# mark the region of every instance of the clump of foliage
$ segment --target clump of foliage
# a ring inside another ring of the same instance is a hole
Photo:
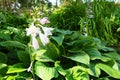
[[[49,23],[49,21],[45,20],[48,18],[42,18],[46,16],[45,15],[37,14],[41,12],[39,12],[39,8],[37,7],[36,6],[31,14],[31,18],[29,20],[30,27],[33,29],[27,28],[27,34],[32,36],[27,38],[25,30],[26,27],[23,27],[24,24],[19,26],[14,26],[14,24],[10,26],[5,26],[9,24],[7,24],[3,27],[1,28],[0,33],[0,79],[3,80],[25,80],[29,79],[40,80],[40,79],[45,80],[88,80],[92,79],[99,80],[104,79],[111,80],[120,79],[120,55],[112,48],[106,46],[108,45],[97,38],[89,36],[83,36],[80,31],[75,31],[75,29],[71,30],[67,30],[55,28],[51,32],[50,28],[46,28],[50,26],[44,23]],[[2,19],[1,17],[1,24],[5,23],[6,19],[4,16]],[[42,34],[46,34],[41,38],[38,37],[42,37],[36,32],[39,32],[40,30]],[[42,41],[42,40],[46,42],[48,40],[49,40],[45,46]],[[36,48],[35,49],[33,45],[37,45],[36,44],[40,46]],[[42,24],[38,23],[42,21]],[[85,25],[89,25],[86,22]],[[83,20],[84,23],[84,19],[80,19]],[[31,43],[36,42],[33,44]],[[81,25],[82,27],[82,22]],[[47,35],[49,34],[50,36]]]
[[[61,29],[64,29],[77,30],[79,29],[79,24],[78,23],[82,17],[85,17],[85,4],[81,2],[83,1],[77,1],[79,2],[75,1],[73,1],[68,4],[64,5],[57,9],[53,11],[51,15],[50,14],[50,18],[51,22],[52,20],[51,25],[54,25],[54,27],[57,27]]]

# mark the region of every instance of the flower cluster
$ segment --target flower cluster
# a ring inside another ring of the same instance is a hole
[[[39,48],[39,44],[36,38],[38,35],[41,41],[44,46],[49,43],[49,39],[48,36],[53,34],[52,33],[51,30],[52,32],[53,28],[49,28],[42,26],[41,27],[42,31],[41,32],[40,28],[35,26],[34,23],[32,23],[29,28],[26,29],[26,34],[27,36],[31,36],[32,40],[32,44],[33,48],[37,50]],[[50,23],[50,22],[46,17],[42,19],[41,19],[40,23],[43,24]],[[43,30],[43,34],[42,32]]]

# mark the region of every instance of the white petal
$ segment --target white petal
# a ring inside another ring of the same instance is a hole
[[[42,25],[47,24],[45,23],[50,23],[50,22],[47,17],[45,17],[41,19],[40,22]]]
[[[45,35],[41,33],[39,33],[39,36],[41,41],[44,46],[49,43],[49,38]]]
[[[39,34],[40,30],[39,28],[35,27],[33,23],[32,23],[29,28],[26,29],[26,34],[27,36],[31,35],[32,37],[36,37],[37,34]]]
[[[44,33],[46,36],[51,35],[52,35],[52,32],[51,31],[55,28],[51,28],[43,27],[42,25],[42,28],[44,32]]]
[[[37,39],[34,37],[32,37],[32,45],[35,50],[36,50],[40,47],[39,46]]]

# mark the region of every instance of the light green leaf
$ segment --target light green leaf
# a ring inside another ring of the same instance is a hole
[[[7,79],[5,80],[15,80],[15,76],[11,76],[7,77]]]
[[[120,26],[117,30],[118,33],[120,30]]]
[[[64,36],[62,35],[58,36],[59,37],[52,36],[52,39],[56,41],[58,45],[62,45],[64,38]]]
[[[57,78],[58,77],[58,73],[55,67],[48,67],[44,64],[40,62],[37,61],[35,64],[35,74],[41,78],[41,79],[46,80],[51,80],[53,78]]]
[[[7,65],[2,63],[0,63],[0,69],[5,68],[3,67],[7,67]]]
[[[83,71],[81,70],[85,68],[78,66],[74,66],[76,67],[73,67],[67,70],[68,73],[69,71],[69,74],[66,74],[65,78],[67,79],[65,80],[89,80],[89,76],[87,72],[85,71]]]
[[[47,51],[45,49],[41,49],[41,50],[36,51],[33,53],[32,54],[32,59],[35,60],[33,59],[37,60],[41,58],[41,56]]]
[[[78,53],[75,53],[69,56],[65,56],[65,57],[78,62],[85,64],[89,64],[90,60],[89,55],[88,57],[88,53],[87,55],[84,51],[82,51]]]
[[[11,65],[7,72],[7,74],[11,73],[15,73],[22,72],[27,70],[23,65],[22,63],[16,63],[18,64],[14,64],[12,67]]]
[[[37,51],[33,53],[32,52],[32,57],[33,61],[34,59],[42,62],[54,62],[54,60],[53,60],[49,57],[45,55],[44,55],[46,51],[45,49],[42,49]]]
[[[0,46],[7,47],[16,47],[24,49],[26,48],[26,45],[23,44],[17,41],[3,41],[5,42],[0,42]]]
[[[7,61],[7,57],[5,53],[0,52],[0,63],[6,63]]]
[[[95,66],[97,67],[104,71],[110,76],[114,78],[120,79],[120,71],[116,70],[109,66],[105,64],[100,63]]]
[[[42,62],[53,62],[55,61],[47,56],[43,55],[40,56],[37,56],[35,59]]]

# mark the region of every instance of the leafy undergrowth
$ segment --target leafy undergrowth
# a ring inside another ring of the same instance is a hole
[[[114,79],[120,79],[120,70],[119,72],[120,66],[120,55],[112,48],[108,47],[98,39],[93,37],[87,37],[80,35],[80,32],[74,31],[64,30],[54,29],[53,34],[50,38],[51,42],[45,46],[41,45],[40,44],[40,48],[36,51],[32,47],[22,43],[18,41],[4,40],[0,38],[1,39],[0,46],[1,50],[5,50],[0,52],[0,79],[3,80],[19,80],[32,79],[37,80],[41,79],[46,80],[88,80],[93,79],[98,80],[105,79],[109,80]],[[6,36],[4,36],[4,39],[6,39]]]

